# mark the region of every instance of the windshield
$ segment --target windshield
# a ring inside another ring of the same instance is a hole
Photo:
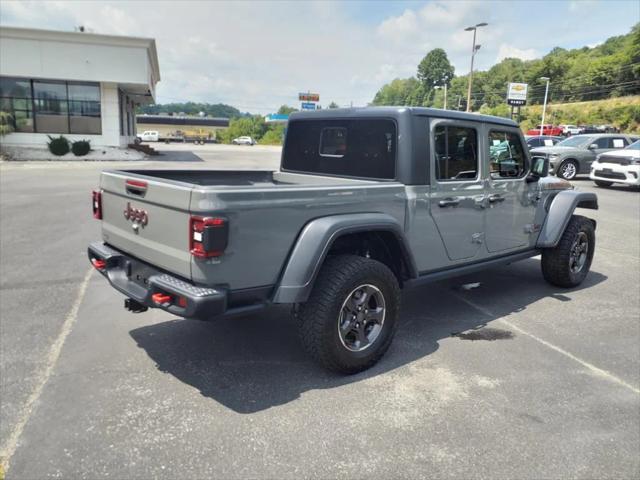
[[[638,140],[636,141],[627,147],[628,150],[640,150],[640,140]]]
[[[569,147],[578,147],[587,143],[592,138],[590,137],[573,136],[575,137],[570,137],[556,144],[556,146]]]

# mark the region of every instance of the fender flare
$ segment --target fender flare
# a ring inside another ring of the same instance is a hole
[[[299,303],[307,300],[319,271],[329,250],[336,239],[343,235],[358,232],[392,232],[398,241],[411,277],[417,276],[417,269],[401,224],[392,216],[380,213],[360,213],[328,216],[315,219],[306,224],[299,235],[286,263],[273,297],[273,303]]]
[[[560,240],[576,208],[598,209],[598,199],[595,193],[572,190],[567,190],[559,193],[553,198],[549,206],[547,215],[536,244],[537,248],[552,248],[556,246]]]

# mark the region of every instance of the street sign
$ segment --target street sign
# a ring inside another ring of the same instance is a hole
[[[514,106],[521,106],[526,104],[527,96],[528,84],[524,83],[508,83],[507,102],[508,104]]]
[[[315,103],[307,102],[302,102],[301,105],[301,109],[304,110],[316,110],[316,105]]]
[[[299,101],[304,102],[319,102],[320,97],[318,93],[299,93]]]

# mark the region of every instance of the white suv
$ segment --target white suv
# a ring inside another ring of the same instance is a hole
[[[567,136],[572,135],[576,135],[580,134],[582,129],[574,125],[560,125],[558,126],[562,128],[562,131],[563,135]]]
[[[254,139],[252,137],[248,136],[243,136],[235,138],[231,142],[235,145],[255,145],[256,143]]]
[[[640,139],[636,141],[624,149],[616,151],[605,152],[597,156],[595,160],[591,165],[590,178],[599,186],[603,187],[610,186],[614,183],[619,183],[636,186],[640,186]]]

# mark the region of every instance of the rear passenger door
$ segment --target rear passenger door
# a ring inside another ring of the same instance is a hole
[[[483,209],[484,187],[481,173],[480,148],[480,130],[477,124],[470,122],[462,122],[433,119],[431,123],[431,172],[430,211],[450,260],[466,260],[479,256],[482,247],[484,226],[484,213]]]
[[[537,183],[526,183],[526,177],[529,172],[529,160],[525,147],[517,130],[506,127],[488,127],[486,133],[488,144],[488,153],[486,228],[486,243],[488,251],[492,254],[528,247],[536,236],[540,228],[533,225],[538,195]]]

